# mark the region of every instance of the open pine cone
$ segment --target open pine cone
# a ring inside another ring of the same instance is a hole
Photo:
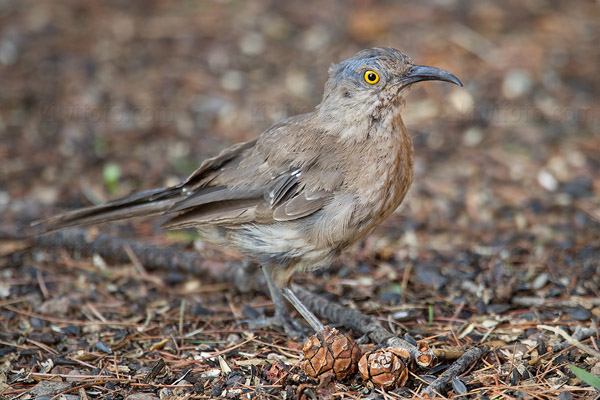
[[[302,363],[302,367],[306,374],[315,378],[327,373],[333,374],[337,380],[342,380],[357,372],[357,364],[361,354],[360,348],[351,338],[341,333],[334,328],[325,327],[323,331],[318,332],[312,336],[305,342],[303,347],[304,359]]]
[[[411,357],[406,350],[398,348],[383,348],[365,353],[360,360],[358,366],[363,379],[372,382],[373,384],[386,390],[392,390],[405,384],[408,378],[408,370],[405,361]]]

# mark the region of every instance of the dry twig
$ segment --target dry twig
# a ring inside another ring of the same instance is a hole
[[[590,355],[600,360],[600,352],[597,351],[585,345],[578,340],[573,337],[566,332],[559,328],[546,325],[541,325],[537,325],[537,329],[543,329],[551,331],[560,336],[564,338],[568,344],[576,347],[580,349]]]

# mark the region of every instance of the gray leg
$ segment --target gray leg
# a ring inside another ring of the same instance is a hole
[[[282,296],[282,292],[277,287],[274,283],[269,268],[261,267],[266,280],[270,296],[275,306],[275,315],[271,318],[259,319],[261,320],[246,321],[251,328],[256,328],[270,326],[278,326],[283,327],[285,332],[292,337],[302,337],[308,333],[308,327],[291,318],[286,308],[286,304]]]
[[[261,269],[266,280],[270,296],[274,304],[275,308],[275,313],[276,317],[281,316],[288,313],[287,312],[286,306],[282,296],[281,292],[274,283],[272,277],[271,273],[269,269],[261,266]]]
[[[324,328],[323,324],[319,320],[297,297],[294,293],[289,287],[284,287],[282,291],[283,296],[288,300],[303,317],[311,326],[315,332],[321,332]]]

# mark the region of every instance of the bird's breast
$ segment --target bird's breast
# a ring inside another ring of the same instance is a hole
[[[394,211],[403,201],[412,183],[414,167],[414,163],[412,143],[402,124],[389,135],[381,137],[365,146],[353,172],[354,178],[351,183],[352,189],[357,199],[352,220],[360,227],[358,234],[359,239],[365,236]]]

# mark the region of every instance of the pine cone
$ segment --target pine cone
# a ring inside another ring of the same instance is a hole
[[[406,350],[397,348],[383,348],[365,353],[360,360],[358,366],[363,379],[372,382],[373,384],[386,390],[392,390],[405,384],[408,378],[408,368],[406,367],[405,360],[410,359],[410,355]]]
[[[334,328],[325,327],[323,331],[318,332],[312,336],[304,343],[303,350],[305,360],[302,363],[302,367],[306,374],[315,378],[327,373],[333,374],[337,380],[342,380],[357,372],[357,364],[361,354],[360,348],[351,338],[341,333]]]
[[[422,368],[430,368],[434,367],[437,363],[437,359],[435,355],[431,350],[428,344],[424,342],[418,342],[417,347],[420,353],[415,360],[418,366]]]

